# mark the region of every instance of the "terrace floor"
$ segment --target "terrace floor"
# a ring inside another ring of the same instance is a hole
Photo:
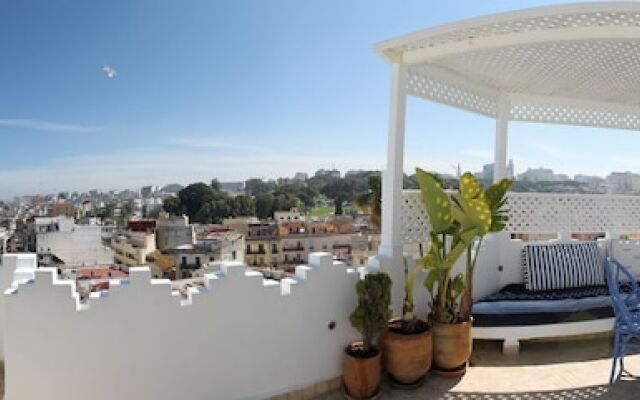
[[[419,390],[405,391],[393,389],[385,383],[381,399],[466,400],[513,400],[517,399],[540,400],[581,399],[612,399],[619,400],[640,398],[640,378],[624,378],[612,387],[607,386],[611,364],[611,339],[606,337],[554,342],[531,342],[522,344],[520,354],[516,356],[502,356],[500,343],[484,341],[476,342],[470,368],[464,377],[455,379],[445,379],[429,374],[425,383]],[[640,354],[625,357],[625,366],[630,373],[640,377]],[[343,398],[341,393],[335,392],[319,398],[325,400],[335,400]]]

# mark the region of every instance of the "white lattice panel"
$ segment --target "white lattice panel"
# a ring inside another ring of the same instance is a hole
[[[381,55],[391,61],[404,63],[408,66],[407,93],[491,117],[497,116],[496,99],[503,95],[510,100],[510,120],[553,123],[640,130],[640,2],[623,4],[601,3],[549,7],[484,17],[435,28],[380,44],[376,48]]]
[[[403,228],[402,233],[402,237],[403,243],[408,244],[424,242],[428,241],[430,228],[424,205],[422,201],[420,190],[403,190],[402,203],[401,223]]]
[[[465,21],[458,26],[453,24],[414,35],[407,36],[396,41],[392,40],[381,43],[378,47],[378,51],[391,54],[400,54],[423,49],[432,48],[451,43],[530,32],[560,31],[570,29],[594,27],[610,28],[615,27],[629,27],[640,26],[640,11],[635,7],[628,4],[621,7],[605,4],[601,5],[584,5],[584,10],[579,7],[571,8],[558,7],[535,10],[500,14],[490,17],[483,17],[473,20]]]
[[[431,100],[463,109],[483,115],[492,117],[496,115],[496,102],[495,97],[485,93],[481,90],[463,82],[445,78],[431,69],[419,67],[408,68],[407,85],[407,94]]]
[[[640,196],[585,195],[575,194],[520,193],[509,193],[506,207],[509,211],[509,222],[506,230],[513,233],[541,233],[616,232],[620,233],[640,231]],[[414,243],[428,241],[429,233],[429,222],[418,190],[408,190],[403,192],[403,205],[401,222],[403,227],[403,233],[402,238],[404,243]]]

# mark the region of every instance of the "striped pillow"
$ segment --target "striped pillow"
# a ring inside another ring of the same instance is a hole
[[[523,245],[522,258],[522,263],[524,271],[524,281],[526,289],[532,291],[541,291],[559,289],[604,285],[604,274],[601,255],[596,242],[580,242],[576,243],[529,244]]]

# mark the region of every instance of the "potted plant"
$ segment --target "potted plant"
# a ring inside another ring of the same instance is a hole
[[[376,345],[376,340],[379,334],[386,326],[391,314],[390,304],[391,294],[391,280],[386,273],[373,273],[366,276],[355,285],[358,297],[358,304],[355,310],[350,314],[350,323],[362,334],[362,340],[350,343],[345,349],[345,361],[343,381],[346,397],[350,399],[369,399],[374,398],[379,394],[381,378],[381,351]]]
[[[404,387],[414,387],[420,385],[431,366],[432,360],[432,338],[427,322],[419,319],[413,314],[414,306],[413,289],[416,276],[421,268],[420,263],[410,269],[407,258],[403,258],[405,280],[403,305],[401,318],[392,319],[389,323],[388,329],[384,337],[384,366],[396,385]]]
[[[471,173],[466,173],[459,178],[459,190],[449,195],[444,190],[441,182],[436,176],[418,168],[416,174],[422,197],[431,225],[431,241],[428,253],[422,260],[422,266],[428,270],[425,285],[432,295],[432,305],[429,317],[433,325],[434,370],[444,375],[462,375],[466,370],[466,366],[471,350],[471,312],[473,279],[477,257],[483,238],[486,234],[504,229],[507,218],[503,209],[511,181],[504,179],[485,190]],[[466,253],[466,268],[464,273],[453,274],[453,268],[460,257]]]

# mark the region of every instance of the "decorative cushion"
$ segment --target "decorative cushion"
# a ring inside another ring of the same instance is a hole
[[[524,274],[524,281],[526,289],[532,291],[540,291],[594,286],[604,285],[605,281],[604,272],[602,265],[603,260],[596,242],[590,241],[588,242],[540,244],[527,244],[523,246],[522,259]]]

